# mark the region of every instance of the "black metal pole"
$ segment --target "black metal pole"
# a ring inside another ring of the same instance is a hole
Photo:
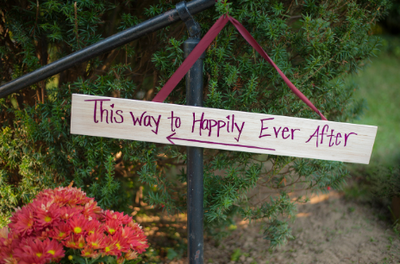
[[[188,253],[189,263],[203,264],[203,259],[203,205],[204,190],[203,181],[203,149],[196,147],[187,147],[187,217],[188,239]],[[196,62],[188,72],[186,76],[186,95],[187,105],[202,106],[203,88],[203,65],[204,53]],[[184,48],[185,56],[188,56],[200,40],[197,39],[190,38],[184,42]]]
[[[187,147],[187,219],[188,241],[188,258],[190,264],[203,264],[204,239],[203,238],[203,199],[204,195],[203,176],[203,149],[196,147]],[[188,72],[186,76],[186,97],[187,105],[197,106],[201,107],[203,103],[202,101],[203,95],[203,63],[204,55],[203,53]],[[189,37],[184,43],[184,49],[185,57],[187,57],[200,41],[200,35],[201,31],[200,26],[193,18],[184,1],[177,4],[176,7],[181,18],[186,24],[189,33]]]
[[[33,72],[27,74],[0,87],[0,98],[4,97],[21,89],[45,79],[63,71],[77,64],[81,63],[101,54],[112,50],[139,38],[144,35],[165,27],[170,25],[175,22],[180,20],[179,12],[175,9],[172,9],[162,14],[123,31],[109,37],[83,49],[75,52],[59,60],[40,68]],[[186,5],[191,14],[196,14],[214,5],[216,0],[193,0]]]

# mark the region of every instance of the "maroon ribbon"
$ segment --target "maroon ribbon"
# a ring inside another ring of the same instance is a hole
[[[245,28],[242,24],[232,17],[226,15],[222,15],[210,29],[193,50],[158,93],[153,100],[155,102],[163,102],[176,86],[187,72],[216,37],[229,20],[246,40],[268,63],[275,68],[283,80],[294,93],[324,120],[328,120],[324,116],[310,101],[305,95],[298,90],[295,86],[284,74],[272,60],[257,42]]]

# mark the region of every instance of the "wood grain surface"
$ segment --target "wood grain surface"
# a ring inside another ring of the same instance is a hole
[[[273,115],[180,105],[107,97],[72,94],[71,134],[85,135],[169,144],[228,150],[318,159],[368,164],[369,162],[377,130],[377,126],[371,126]]]

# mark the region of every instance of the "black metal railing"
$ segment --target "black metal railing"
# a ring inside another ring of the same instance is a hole
[[[176,22],[181,20],[177,9],[172,9],[155,17],[130,28],[109,37],[92,45],[75,52],[65,57],[40,68],[34,71],[9,82],[0,87],[0,98],[16,92],[25,87],[29,86],[63,71],[75,65],[86,61],[103,53],[108,52],[118,47],[122,46],[147,34],[168,26]],[[214,5],[216,0],[194,0],[185,4],[190,14],[196,14]]]

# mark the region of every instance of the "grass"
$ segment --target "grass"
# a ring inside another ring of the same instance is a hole
[[[400,168],[400,55],[400,37],[386,36],[384,39],[384,43],[381,54],[372,60],[370,65],[356,75],[349,77],[347,81],[355,83],[359,88],[355,93],[355,98],[366,100],[368,107],[360,118],[353,123],[378,126],[378,130],[371,158],[370,165],[348,164],[352,177],[352,183],[344,189],[345,195],[347,199],[367,202],[380,208],[390,208],[392,197],[396,188],[400,188],[397,182],[391,182],[398,176],[396,168]],[[382,214],[379,219],[390,220],[390,214],[389,209]],[[399,238],[397,229],[394,227],[394,231]],[[375,242],[372,236],[370,242]],[[394,170],[390,169],[392,166]],[[391,175],[395,177],[388,177]]]
[[[373,60],[369,66],[358,74],[349,78],[349,82],[354,82],[360,87],[356,92],[355,97],[365,99],[367,102],[368,107],[360,119],[354,123],[379,126],[373,150],[371,161],[373,163],[378,163],[387,165],[399,163],[400,154],[400,77],[400,57],[388,52],[384,52]]]

